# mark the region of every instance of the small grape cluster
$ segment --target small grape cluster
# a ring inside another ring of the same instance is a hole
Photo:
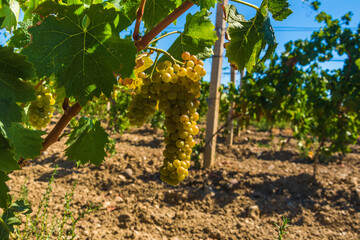
[[[195,143],[193,136],[199,133],[199,129],[195,122],[199,119],[199,115],[196,111],[201,102],[196,98],[200,97],[200,91],[201,85],[199,81],[206,73],[203,67],[203,61],[199,59],[187,52],[183,52],[182,57],[184,64],[171,63],[170,61],[161,62],[156,65],[156,72],[153,73],[151,78],[143,72],[138,73],[139,82],[135,90],[136,94],[130,107],[128,116],[132,125],[142,125],[147,119],[147,117],[154,113],[157,107],[165,113],[165,120],[164,124],[167,131],[165,139],[166,148],[163,153],[164,158],[163,163],[160,169],[160,176],[163,181],[171,185],[176,185],[188,175],[188,169],[190,166],[190,157]]]
[[[37,129],[40,129],[47,126],[50,122],[54,111],[54,107],[51,106],[55,104],[55,100],[52,95],[49,88],[43,85],[40,85],[37,89],[36,88],[37,92],[36,100],[30,104],[29,111],[29,121],[31,125]]]

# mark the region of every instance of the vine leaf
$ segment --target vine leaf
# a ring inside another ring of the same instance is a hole
[[[0,135],[0,171],[5,172],[10,172],[14,170],[19,170],[20,168],[18,165],[17,161],[15,160],[14,155],[8,141],[7,140],[1,133]]]
[[[33,158],[40,155],[41,150],[43,147],[42,145],[43,139],[40,137],[45,134],[45,132],[36,130],[32,130],[24,128],[21,124],[17,123],[13,123],[10,128],[8,132],[8,137],[14,147],[15,159],[18,159],[22,157],[26,159],[29,158]]]
[[[9,178],[4,172],[0,171],[0,208],[7,208],[8,204],[9,194],[8,196],[9,189],[6,184],[5,182],[9,180]]]
[[[138,8],[140,3],[140,0],[110,0],[108,1],[103,3],[107,6],[116,8],[126,16],[133,22],[136,19],[137,11]]]
[[[144,14],[142,20],[144,21],[144,25],[147,30],[151,29],[162,20],[172,12],[177,6],[177,5],[176,1],[172,0],[147,0],[145,6],[146,11],[144,11]]]
[[[19,107],[16,103],[17,102],[25,103],[29,101],[35,100],[35,91],[30,83],[26,83],[21,79],[31,79],[35,77],[35,71],[30,63],[26,61],[25,57],[19,54],[14,53],[12,48],[8,47],[0,47],[0,116],[0,120],[6,128],[10,127],[11,122],[22,122],[22,117],[23,109]]]
[[[109,142],[108,135],[105,131],[100,125],[100,121],[95,121],[82,117],[79,121],[79,126],[75,127],[66,143],[69,147],[65,150],[68,157],[70,161],[75,161],[79,164],[85,164],[89,162],[98,166],[104,159],[106,153],[104,149],[107,143]]]
[[[262,59],[262,62],[272,55],[276,46],[275,35],[268,16],[263,9],[257,12],[256,16],[248,21],[241,15],[237,13],[236,6],[230,5],[224,8],[225,16],[228,23],[227,33],[227,37],[230,42],[225,43],[226,52],[226,56],[231,64],[235,65],[239,70],[243,70],[245,67],[250,73],[253,68],[258,62],[261,51],[264,48],[268,45],[267,51]]]
[[[200,6],[201,9],[205,9],[209,10],[211,8],[215,7],[215,3],[221,1],[215,0],[190,0],[194,3],[199,6]]]
[[[8,45],[12,47],[18,48],[22,48],[31,43],[31,36],[28,31],[28,28],[33,25],[34,25],[32,20],[27,20],[19,23],[19,27],[15,30],[13,32],[13,36],[11,37],[9,42]]]
[[[91,5],[90,8],[86,8],[82,5],[64,5],[51,2],[44,2],[34,11],[43,16],[51,15],[45,18],[40,25],[30,28],[29,31],[32,35],[32,42],[28,47],[24,48],[23,52],[36,67],[37,72],[39,76],[45,76],[50,77],[54,72],[56,79],[56,83],[58,87],[65,87],[66,97],[74,97],[82,106],[94,96],[99,96],[102,92],[109,97],[114,85],[117,82],[114,73],[118,74],[122,77],[127,77],[131,75],[135,64],[136,47],[132,41],[128,39],[121,39],[118,34],[132,23],[125,15],[113,8],[105,10],[101,4]],[[85,18],[87,25],[82,24]]]
[[[0,24],[0,29],[2,28],[6,28],[9,32],[10,30],[11,32],[12,28],[16,28],[18,22],[20,11],[20,4],[15,0],[9,0],[8,3],[1,3],[0,1],[0,18],[4,17],[4,18],[1,25]]]
[[[189,13],[186,18],[186,22],[184,27],[184,31],[180,35],[174,42],[167,51],[176,59],[181,59],[181,55],[185,50],[196,56],[200,59],[204,59],[209,58],[213,54],[212,47],[215,43],[217,39],[217,36],[214,30],[214,26],[209,18],[210,13],[206,10],[202,10],[192,15]],[[162,60],[168,57],[164,56],[163,55]]]
[[[355,63],[358,67],[360,70],[360,58],[356,60]]]
[[[287,18],[287,17],[293,13],[293,11],[289,8],[290,4],[289,5],[288,0],[268,0],[268,3],[267,3],[269,11],[272,13],[272,17],[277,21],[282,21]]]
[[[19,213],[28,214],[32,212],[31,207],[31,205],[24,202],[26,201],[22,200],[18,200],[9,207],[11,208],[6,209],[4,213],[3,213],[1,217],[3,221],[11,232],[14,232],[14,226],[16,225],[20,225],[23,223],[22,222],[18,215],[14,213]],[[0,239],[9,239],[9,235],[7,231],[4,229],[2,225],[0,225]]]

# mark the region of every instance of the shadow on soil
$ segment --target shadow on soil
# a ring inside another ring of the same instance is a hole
[[[253,192],[247,195],[255,201],[262,214],[270,215],[274,212],[281,214],[285,212],[290,212],[290,218],[293,218],[298,215],[302,215],[302,208],[306,208],[313,211],[316,208],[329,205],[331,207],[339,207],[343,210],[348,210],[351,208],[356,211],[360,210],[359,206],[360,200],[358,195],[340,190],[335,191],[331,189],[326,188],[314,180],[312,175],[306,174],[302,174],[285,177],[281,177],[274,181],[267,180],[268,174],[260,174],[256,175],[248,175],[247,178],[259,178],[264,180],[259,183],[245,183],[249,188],[253,189]],[[299,223],[294,223],[301,225],[300,221]]]

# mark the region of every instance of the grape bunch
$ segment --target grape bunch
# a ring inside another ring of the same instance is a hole
[[[160,169],[160,174],[161,180],[171,185],[176,185],[188,175],[188,169],[190,166],[190,157],[195,143],[193,136],[199,133],[199,129],[195,122],[199,119],[199,115],[196,111],[201,102],[196,98],[200,97],[200,91],[201,85],[199,81],[206,73],[203,67],[204,62],[187,52],[183,52],[182,57],[185,63],[181,64],[176,63],[172,64],[170,61],[160,62],[156,65],[156,70],[150,77],[141,71],[138,75],[139,79],[135,90],[136,94],[130,107],[128,115],[130,122],[134,125],[141,125],[146,121],[148,116],[152,115],[158,107],[165,113],[165,122],[166,132],[165,141],[166,147],[163,153],[163,164]]]
[[[30,104],[29,111],[29,121],[31,125],[37,129],[40,129],[47,126],[50,122],[52,115],[54,111],[54,107],[51,106],[55,104],[55,100],[53,97],[51,91],[50,93],[50,89],[42,84],[36,89],[37,91],[36,101],[35,101]]]

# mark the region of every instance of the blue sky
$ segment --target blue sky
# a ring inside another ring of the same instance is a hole
[[[309,38],[313,31],[319,29],[322,25],[317,23],[315,20],[316,12],[311,9],[308,3],[303,3],[302,0],[289,0],[292,9],[294,13],[282,22],[272,21],[278,44],[277,53],[281,53],[284,49],[283,45],[290,40],[303,39]],[[356,28],[360,22],[360,0],[322,0],[319,11],[324,11],[333,16],[333,18],[339,18],[351,10],[353,13],[353,18],[350,27]],[[168,32],[177,30],[182,31],[186,16],[189,12],[194,14],[198,8],[194,5],[190,10],[179,18],[176,25],[172,24],[166,29]],[[246,6],[230,1],[228,2],[237,6],[238,12],[244,15],[247,20],[255,15],[255,10]],[[174,34],[159,41],[158,47],[166,50],[176,38],[178,34]],[[324,67],[331,69],[339,68],[343,65],[339,56],[335,61],[325,64]],[[205,67],[208,73],[205,77],[205,80],[209,81],[211,72],[211,59],[205,61]],[[221,83],[228,83],[230,76],[229,74],[230,70],[226,68],[223,72]],[[261,0],[248,0],[248,2],[260,6]],[[212,14],[210,18],[215,25],[215,9],[211,9]],[[6,39],[0,34],[0,45],[4,45]],[[226,58],[225,57],[223,67],[225,68],[229,66]],[[237,83],[239,80],[239,76],[237,76]]]

